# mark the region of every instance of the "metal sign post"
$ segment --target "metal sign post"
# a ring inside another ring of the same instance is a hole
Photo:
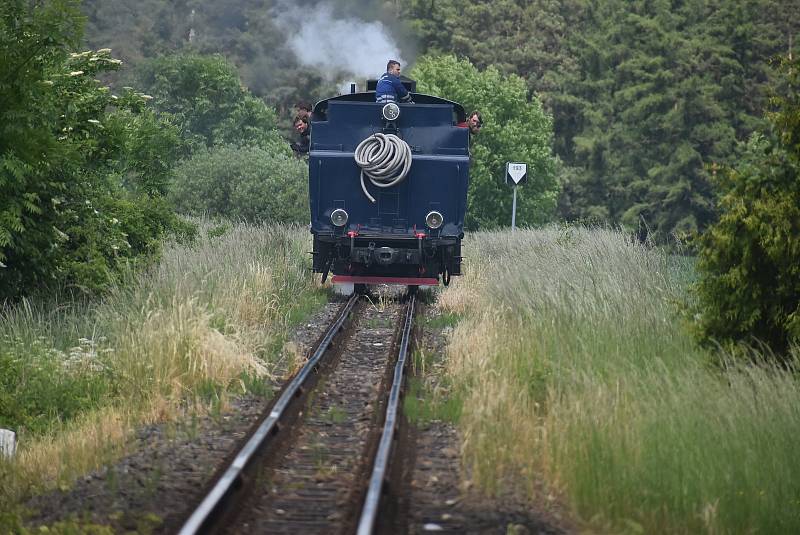
[[[527,164],[523,163],[516,163],[508,162],[506,165],[506,182],[512,185],[513,189],[512,218],[512,231],[515,230],[516,222],[517,187],[527,181]]]
[[[511,223],[513,232],[515,229],[516,210],[517,196],[517,187],[515,184],[513,187],[513,192],[512,215],[512,221]]]

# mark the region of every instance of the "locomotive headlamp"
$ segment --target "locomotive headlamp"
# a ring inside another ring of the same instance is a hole
[[[431,211],[426,215],[425,220],[427,226],[432,229],[438,229],[443,223],[443,218],[442,214],[437,211]]]
[[[394,121],[399,117],[400,113],[400,108],[396,103],[390,102],[385,105],[382,109],[382,115],[385,120],[390,121]]]
[[[338,227],[344,226],[347,222],[349,217],[347,213],[344,209],[339,208],[334,210],[331,214],[331,220],[332,224]]]

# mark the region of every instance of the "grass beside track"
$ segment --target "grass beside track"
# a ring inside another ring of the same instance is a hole
[[[74,477],[99,466],[120,453],[133,428],[140,424],[177,418],[189,411],[219,411],[230,395],[247,391],[265,395],[265,382],[276,370],[293,368],[292,355],[282,354],[288,325],[298,322],[328,298],[313,280],[309,268],[309,239],[307,229],[200,221],[199,241],[191,246],[168,245],[160,264],[147,273],[139,274],[96,303],[36,303],[27,301],[0,311],[0,426],[18,431],[20,448],[13,462],[0,461],[0,532],[13,531],[21,516],[20,502],[33,492],[70,484]]]
[[[477,483],[490,493],[512,485],[524,492],[559,495],[592,530],[643,533],[800,533],[800,461],[795,444],[800,432],[800,385],[793,375],[764,367],[711,365],[719,356],[697,349],[678,311],[693,273],[689,261],[632,242],[622,234],[609,230],[555,227],[541,230],[478,233],[465,243],[466,273],[439,297],[441,308],[464,318],[456,327],[448,349],[447,374],[464,404],[461,419],[466,463]],[[545,482],[545,490],[530,483],[536,480]]]

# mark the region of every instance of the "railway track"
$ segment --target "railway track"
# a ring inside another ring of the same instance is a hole
[[[220,471],[179,531],[181,535],[200,533],[372,533],[391,516],[386,513],[387,485],[400,414],[400,404],[404,370],[410,347],[416,300],[413,293],[402,299],[381,299],[379,306],[355,295],[344,304],[310,355],[306,364],[285,386],[240,448]]]

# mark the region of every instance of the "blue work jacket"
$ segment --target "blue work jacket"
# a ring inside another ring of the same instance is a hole
[[[376,102],[393,102],[397,101],[406,102],[410,101],[411,95],[402,83],[399,77],[386,72],[379,79],[376,85]]]

